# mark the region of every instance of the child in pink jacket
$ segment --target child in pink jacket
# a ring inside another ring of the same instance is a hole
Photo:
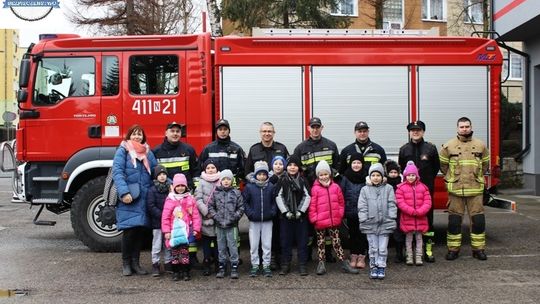
[[[406,235],[406,264],[411,265],[415,264],[419,266],[423,264],[422,259],[422,234],[428,231],[428,222],[427,215],[432,205],[430,193],[426,185],[421,182],[418,170],[413,161],[409,161],[403,173],[404,181],[397,186],[396,197],[398,207],[401,212],[400,217],[400,228]],[[413,235],[415,235],[416,247],[413,263],[413,252],[412,245]]]
[[[201,234],[201,218],[194,197],[189,193],[187,181],[185,175],[181,174],[175,174],[173,181],[173,191],[167,197],[165,201],[162,216],[161,229],[164,234],[166,247],[171,248],[172,260],[173,280],[178,281],[181,276],[185,282],[191,280],[190,271],[189,248],[189,239],[184,243],[179,244],[175,246],[171,246],[171,237],[174,237],[173,227],[175,218],[182,220],[186,227],[185,236],[187,239],[192,238],[199,238]]]
[[[339,236],[339,230],[344,214],[345,204],[343,194],[339,185],[333,182],[331,175],[331,170],[329,165],[326,161],[322,160],[316,166],[317,181],[316,179],[311,190],[311,202],[308,209],[309,220],[314,226],[316,231],[319,263],[317,269],[317,274],[322,275],[326,273],[325,260],[325,237],[327,233],[330,235],[334,249],[338,258],[342,264],[342,270],[349,273],[358,274],[358,269],[351,267],[349,262],[344,259],[344,255]]]

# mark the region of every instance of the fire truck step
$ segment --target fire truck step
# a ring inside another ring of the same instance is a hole
[[[33,177],[32,180],[34,181],[51,182],[55,182],[59,180],[60,178],[56,176],[40,176],[38,177]]]
[[[54,198],[37,198],[32,200],[32,204],[56,204],[58,203],[58,199]]]
[[[56,223],[56,221],[42,220],[38,220],[39,217],[42,211],[46,205],[44,204],[42,204],[36,215],[33,220],[33,222],[35,225],[39,225],[54,226]]]

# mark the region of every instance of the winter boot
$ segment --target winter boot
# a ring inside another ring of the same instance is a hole
[[[238,279],[239,277],[238,268],[239,264],[237,263],[232,263],[231,266],[231,271],[230,275],[231,279]]]
[[[288,263],[282,263],[281,266],[280,270],[279,275],[285,275],[289,273],[290,269],[290,264]]]
[[[124,259],[123,258],[122,269],[122,275],[125,276],[130,276],[134,273],[133,272],[131,268],[131,265],[130,260]]]
[[[173,271],[172,270],[172,266],[171,262],[167,262],[169,263],[165,263],[164,266],[164,271],[167,273],[171,273],[171,275]]]
[[[422,266],[423,264],[422,258],[423,256],[421,252],[416,252],[415,259],[415,265],[418,266]]]
[[[203,276],[209,276],[211,272],[211,263],[208,259],[204,259],[203,262]]]
[[[383,279],[385,278],[385,268],[383,267],[379,267],[377,271],[377,278],[382,280]]]
[[[412,248],[411,250],[407,250],[406,255],[406,265],[410,265],[408,266],[414,265],[413,257],[413,253]]]
[[[250,277],[257,277],[259,273],[259,265],[252,265],[251,269],[250,270]]]
[[[378,268],[376,267],[370,267],[369,277],[372,279],[377,279],[378,277]]]
[[[131,267],[134,273],[138,275],[146,275],[149,273],[141,267],[139,262],[139,258],[132,258],[131,263]]]
[[[225,274],[225,264],[223,263],[219,263],[218,265],[218,269],[216,274],[216,278],[224,278]]]
[[[428,239],[425,243],[425,255],[424,257],[426,262],[431,263],[435,262],[435,259],[433,253],[433,244],[434,244],[432,239]]]
[[[306,276],[308,275],[307,268],[305,264],[300,264],[299,267],[299,272],[300,276]]]
[[[155,277],[159,277],[160,275],[160,267],[159,263],[153,263],[152,266],[152,276]]]
[[[316,275],[324,275],[326,272],[325,262],[323,261],[319,261],[319,262],[316,273],[318,274]]]
[[[272,253],[271,258],[270,266],[271,270],[275,271],[275,270],[279,269],[279,265],[277,257],[275,253]]]
[[[459,251],[453,250],[449,250],[446,255],[445,257],[447,261],[448,259],[449,261],[457,259],[459,256]]]
[[[264,277],[272,277],[272,272],[270,267],[269,265],[267,266],[263,266],[263,273]]]
[[[175,281],[179,281],[180,279],[180,272],[173,272],[172,276],[172,280]]]
[[[349,261],[345,260],[343,260],[341,270],[342,268],[342,271],[347,273],[354,274],[358,274],[359,272],[359,270],[355,268],[351,267]]]
[[[486,255],[484,250],[473,250],[472,256],[477,259],[480,260],[487,260],[487,255]]]
[[[358,255],[356,254],[351,254],[350,257],[350,266],[352,267],[356,267],[356,266],[358,259]]]
[[[360,269],[364,269],[366,265],[365,261],[366,257],[365,255],[360,255],[362,254],[358,255],[357,262],[355,266],[355,267]]]
[[[191,275],[189,270],[188,270],[184,272],[183,275],[183,280],[186,281],[190,281],[191,279]]]

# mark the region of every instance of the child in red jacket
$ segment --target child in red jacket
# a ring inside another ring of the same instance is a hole
[[[344,259],[344,255],[339,236],[339,228],[344,215],[345,204],[343,194],[339,185],[333,182],[331,175],[331,170],[329,165],[326,161],[322,160],[316,165],[316,172],[317,178],[311,190],[311,201],[308,211],[309,219],[316,229],[319,264],[317,268],[317,274],[322,275],[326,273],[325,260],[325,236],[328,232],[332,240],[333,247],[339,260],[342,262],[342,270],[349,273],[358,274],[358,269],[351,267],[349,262]]]
[[[430,209],[432,204],[429,190],[426,185],[421,182],[418,170],[413,161],[409,161],[403,173],[405,181],[398,185],[396,192],[396,198],[399,210],[401,211],[400,218],[400,228],[406,235],[406,264],[411,265],[415,264],[419,266],[423,264],[422,259],[422,234],[428,231],[428,223],[427,214]],[[415,255],[413,260],[413,252],[412,245],[413,235],[415,235],[416,245]]]

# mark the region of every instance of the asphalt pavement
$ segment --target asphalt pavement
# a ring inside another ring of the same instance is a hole
[[[172,282],[169,276],[154,278],[147,276],[121,277],[121,253],[95,253],[90,251],[75,237],[71,227],[69,212],[59,216],[45,211],[41,218],[58,221],[55,226],[34,226],[32,220],[38,209],[23,205],[10,203],[11,194],[8,178],[0,178],[0,303],[224,303],[449,303],[537,303],[540,296],[540,197],[520,195],[501,195],[517,202],[517,212],[487,208],[487,261],[479,261],[471,257],[468,236],[464,235],[461,257],[454,261],[443,260],[446,250],[444,243],[447,214],[439,210],[435,216],[437,243],[435,250],[436,262],[419,267],[393,263],[394,251],[391,247],[386,280],[369,280],[367,269],[356,275],[340,273],[338,264],[329,264],[327,275],[319,276],[315,274],[316,263],[308,264],[310,274],[306,277],[300,277],[294,264],[292,273],[286,276],[275,275],[271,278],[250,278],[248,274],[249,264],[240,265],[240,280],[203,277],[198,270],[193,271],[193,279],[188,282]],[[248,242],[243,242],[241,254],[244,261],[249,261]],[[147,250],[141,257],[145,268],[150,269],[150,254]],[[8,297],[9,290],[17,290],[23,295]],[[464,233],[469,228],[464,224]]]

